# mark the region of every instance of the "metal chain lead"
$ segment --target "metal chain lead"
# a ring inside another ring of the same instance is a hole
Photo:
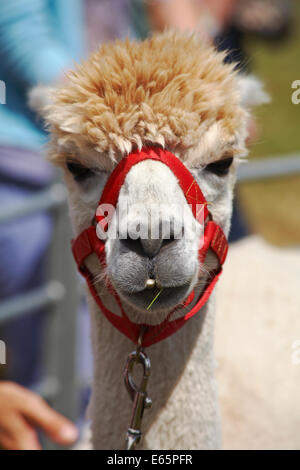
[[[147,396],[147,387],[151,366],[150,360],[141,347],[142,334],[141,333],[138,343],[137,349],[129,354],[124,371],[124,382],[130,397],[133,403],[130,425],[127,431],[126,438],[126,450],[134,450],[140,441],[142,436],[141,427],[144,410],[146,408],[150,408],[152,404],[152,400]],[[135,364],[141,364],[143,367],[143,376],[139,388],[134,382],[132,374],[133,370]]]

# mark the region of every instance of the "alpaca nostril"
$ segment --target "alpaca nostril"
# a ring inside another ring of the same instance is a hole
[[[145,256],[149,258],[154,258],[159,252],[163,245],[168,244],[173,240],[153,239],[143,239],[139,238],[135,239],[129,237],[125,239],[120,239],[120,242],[124,248],[128,251],[133,251],[141,256]]]
[[[141,243],[141,239],[140,238],[134,239],[128,236],[127,238],[121,238],[119,239],[122,246],[127,251],[131,251],[136,253],[141,256],[145,256],[145,253],[143,247]]]
[[[170,235],[170,237],[168,238],[163,239],[162,242],[162,246],[166,246],[170,244],[175,240],[174,235]]]
[[[156,256],[159,252],[163,243],[163,240],[159,238],[157,239],[153,239],[150,238],[146,239],[140,239],[140,242],[143,250],[146,255],[150,258],[152,258]]]

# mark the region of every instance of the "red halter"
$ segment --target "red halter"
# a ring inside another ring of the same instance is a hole
[[[143,148],[142,150],[133,152],[121,160],[110,176],[104,188],[99,204],[110,204],[116,207],[121,189],[127,174],[135,164],[148,159],[157,160],[167,165],[176,177],[196,220],[200,219],[200,215],[197,211],[200,204],[204,212],[201,216],[205,222],[204,233],[204,242],[198,252],[199,261],[203,263],[208,250],[212,248],[219,261],[219,269],[215,272],[210,273],[209,279],[204,289],[200,294],[198,299],[190,311],[182,317],[171,321],[170,317],[178,307],[170,313],[160,325],[145,325],[133,323],[127,316],[117,293],[111,285],[107,286],[114,297],[121,311],[122,316],[117,315],[106,308],[95,288],[93,276],[86,266],[85,261],[92,253],[96,254],[103,267],[106,263],[105,252],[105,242],[99,239],[96,233],[96,223],[101,223],[104,230],[108,229],[104,216],[96,214],[94,220],[95,224],[83,231],[72,243],[72,249],[79,271],[85,278],[89,288],[98,306],[109,321],[121,332],[136,344],[143,328],[142,346],[146,347],[160,341],[174,333],[185,324],[187,320],[199,311],[207,301],[222,271],[222,266],[226,258],[228,247],[228,243],[221,227],[214,222],[207,208],[207,202],[198,184],[192,175],[181,161],[169,151],[158,148]],[[194,290],[188,297],[183,305],[185,307],[193,301],[195,295]]]

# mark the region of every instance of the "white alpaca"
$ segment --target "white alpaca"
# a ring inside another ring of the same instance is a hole
[[[52,131],[50,158],[64,169],[65,180],[68,187],[71,217],[75,236],[90,225],[107,178],[115,165],[134,148],[152,145],[164,147],[181,159],[194,176],[210,206],[213,219],[228,234],[230,223],[233,186],[238,158],[246,154],[244,145],[250,100],[243,81],[238,79],[230,66],[223,64],[223,57],[199,41],[196,37],[166,33],[141,43],[120,43],[104,46],[68,78],[69,82],[54,93],[54,101],[44,113]],[[107,269],[104,273],[95,255],[90,256],[88,267],[98,279],[96,286],[106,306],[117,313],[116,303],[106,288],[103,279],[108,276],[121,298],[129,318],[136,323],[158,324],[194,289],[200,292],[211,269],[216,266],[216,259],[210,251],[202,265],[197,259],[199,231],[191,231],[193,220],[192,212],[182,223],[177,212],[172,212],[172,205],[188,206],[174,173],[163,163],[148,160],[139,163],[130,170],[121,189],[119,203],[129,203],[128,223],[144,223],[133,204],[139,203],[148,209],[153,204],[164,204],[165,210],[161,218],[172,215],[189,235],[189,239],[174,240],[165,246],[161,239],[158,247],[147,243],[129,245],[117,239],[108,238],[105,245]],[[149,348],[152,370],[148,391],[153,403],[152,410],[144,412],[143,429],[145,436],[142,447],[156,449],[215,449],[221,446],[220,418],[215,379],[214,334],[215,297],[211,296],[206,305],[175,334]],[[94,448],[120,449],[124,447],[125,432],[130,423],[131,403],[124,387],[122,373],[126,357],[133,348],[132,342],[115,329],[102,314],[91,295],[86,291],[92,320],[92,337],[94,360],[94,381],[89,414],[92,420],[92,440]],[[153,271],[168,294],[160,298],[150,311],[146,309],[152,294],[142,286],[149,276],[148,269]],[[256,83],[257,96],[252,96],[254,104],[267,98]]]

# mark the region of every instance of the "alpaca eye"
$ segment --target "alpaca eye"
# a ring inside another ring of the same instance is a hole
[[[229,157],[229,158],[222,159],[220,160],[207,165],[205,168],[205,170],[210,172],[218,176],[224,176],[228,174],[231,165],[233,161],[233,157]]]
[[[67,163],[67,167],[70,172],[73,176],[76,182],[82,182],[94,175],[94,172],[90,169],[84,166],[77,162],[72,161],[68,161]]]

